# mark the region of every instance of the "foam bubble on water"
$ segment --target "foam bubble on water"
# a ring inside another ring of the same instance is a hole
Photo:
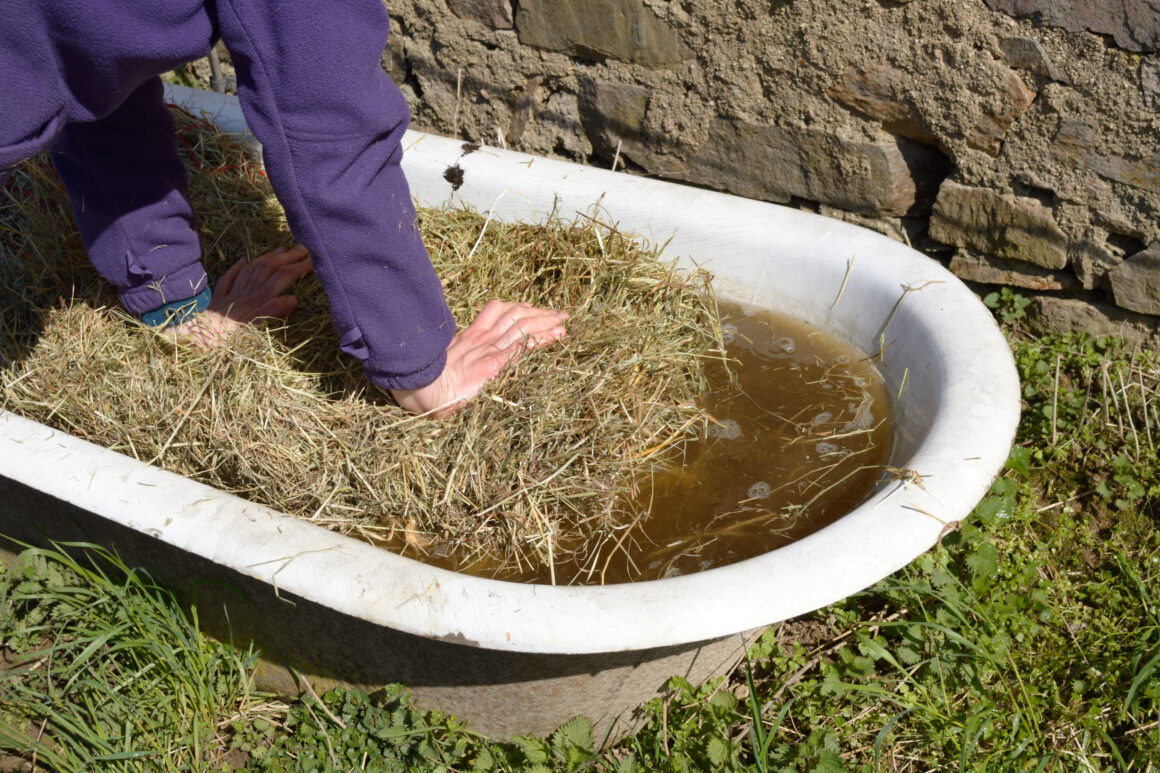
[[[748,491],[748,499],[767,499],[771,493],[771,487],[767,482],[761,481],[753,484]]]
[[[736,338],[738,331],[737,326],[726,322],[726,324],[721,325],[722,343],[727,346],[732,344]]]
[[[867,392],[863,391],[862,399],[860,403],[856,405],[848,402],[848,409],[854,412],[854,417],[842,427],[841,432],[859,431],[871,428],[875,422],[875,418],[872,408],[874,400]]]
[[[854,419],[842,426],[841,432],[847,432],[864,430],[874,426],[874,414],[869,410],[863,410],[856,415]]]
[[[815,449],[816,453],[820,456],[825,456],[839,453],[842,451],[841,447],[834,443],[826,441],[821,441],[816,444]]]
[[[739,425],[735,420],[729,419],[724,419],[709,424],[707,433],[710,438],[720,438],[728,440],[733,440],[741,437],[742,433]]]
[[[826,411],[822,411],[815,416],[812,420],[812,424],[815,426],[829,422],[834,418],[832,412]]]
[[[787,336],[785,337],[780,337],[775,341],[776,345],[786,353],[793,353],[796,348],[796,344],[793,338]]]

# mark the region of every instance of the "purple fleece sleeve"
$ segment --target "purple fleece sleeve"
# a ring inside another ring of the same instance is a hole
[[[99,272],[119,289],[121,300],[127,311],[139,315],[170,303],[194,297],[207,287],[207,277],[201,263],[199,240],[193,228],[194,214],[186,198],[187,173],[178,155],[172,117],[164,103],[161,80],[152,78],[136,89],[115,111],[100,120],[66,125],[53,148],[52,159],[69,194],[80,231],[91,260]]]
[[[262,145],[268,175],[295,235],[310,251],[316,273],[328,295],[342,350],[361,360],[368,379],[387,389],[413,389],[430,383],[441,373],[455,324],[420,237],[407,184],[401,169],[401,139],[409,118],[408,105],[378,64],[389,26],[381,0],[347,0],[321,7],[314,1],[288,0],[275,5],[255,0],[220,0],[217,7],[220,32],[237,68],[239,98],[249,126]]]
[[[8,3],[0,17],[0,171],[26,158],[53,148],[53,159],[73,202],[80,230],[96,268],[117,287],[128,310],[139,313],[196,295],[205,284],[197,239],[192,229],[193,215],[185,198],[185,172],[178,157],[171,119],[162,101],[162,87],[155,75],[208,49],[214,26],[199,2],[112,2],[97,0],[71,0],[67,2]]]

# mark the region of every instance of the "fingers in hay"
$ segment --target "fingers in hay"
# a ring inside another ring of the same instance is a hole
[[[569,338],[518,360],[458,415],[442,422],[410,417],[365,384],[354,360],[340,356],[324,295],[311,277],[298,283],[299,309],[283,327],[244,329],[223,348],[206,353],[173,344],[113,309],[109,292],[91,273],[50,169],[26,165],[21,173],[18,222],[0,234],[4,316],[4,406],[147,461],[341,532],[427,554],[452,565],[522,572],[599,565],[599,551],[626,544],[626,532],[645,515],[626,503],[655,467],[679,460],[682,444],[702,434],[707,418],[694,399],[706,388],[703,360],[722,357],[723,346],[708,274],[679,272],[629,236],[593,217],[543,226],[491,223],[469,211],[420,211],[420,226],[456,318],[466,323],[491,297],[569,310]],[[179,134],[191,168],[191,191],[213,276],[240,255],[256,255],[289,240],[285,222],[252,158],[202,121],[178,112]],[[24,321],[35,318],[38,333],[17,347]]]

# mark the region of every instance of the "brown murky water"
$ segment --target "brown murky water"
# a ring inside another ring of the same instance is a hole
[[[714,375],[718,388],[703,399],[720,424],[711,428],[709,439],[691,448],[685,465],[658,476],[638,504],[646,514],[619,549],[608,548],[582,568],[557,568],[557,577],[577,575],[578,583],[609,583],[670,577],[737,562],[783,546],[831,523],[866,498],[883,474],[891,450],[891,403],[881,376],[867,357],[846,342],[789,318],[764,312],[749,317],[728,306],[722,310],[736,382],[729,384],[723,368]]]
[[[619,582],[668,577],[732,563],[780,547],[830,524],[866,498],[882,475],[891,450],[891,404],[881,377],[865,355],[844,341],[784,316],[764,312],[746,317],[737,307],[721,309],[732,341],[727,347],[737,384],[730,385],[722,367],[714,376],[718,388],[703,399],[718,422],[707,440],[693,447],[684,466],[657,476],[640,504],[649,514],[639,525],[628,550],[606,551],[597,567],[590,565],[578,577],[579,582]]]
[[[880,375],[866,356],[844,341],[790,318],[766,312],[745,316],[739,307],[721,306],[734,382],[721,364],[714,364],[711,379],[715,389],[701,398],[717,421],[704,441],[689,446],[683,466],[660,473],[629,506],[642,515],[630,528],[603,544],[598,552],[582,551],[583,561],[554,564],[555,581],[566,584],[605,584],[663,578],[725,565],[776,549],[832,523],[867,496],[882,476],[891,448],[891,404]],[[493,566],[474,566],[464,571],[520,582],[551,582],[550,571],[498,573]],[[426,558],[453,569],[454,561]]]

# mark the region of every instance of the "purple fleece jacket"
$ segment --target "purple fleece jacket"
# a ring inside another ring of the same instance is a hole
[[[196,295],[207,283],[171,121],[162,100],[160,74],[206,54],[219,35],[232,54],[243,114],[263,148],[266,171],[295,237],[311,251],[315,272],[327,293],[342,350],[360,359],[369,380],[388,389],[411,389],[430,383],[441,373],[455,325],[419,235],[409,191],[401,169],[401,139],[410,116],[406,102],[379,65],[389,26],[381,0],[341,0],[322,4],[305,0],[43,0],[8,4],[0,28],[0,182],[19,161],[49,149],[74,205],[79,227],[94,265],[120,292],[125,307],[138,315]]]

